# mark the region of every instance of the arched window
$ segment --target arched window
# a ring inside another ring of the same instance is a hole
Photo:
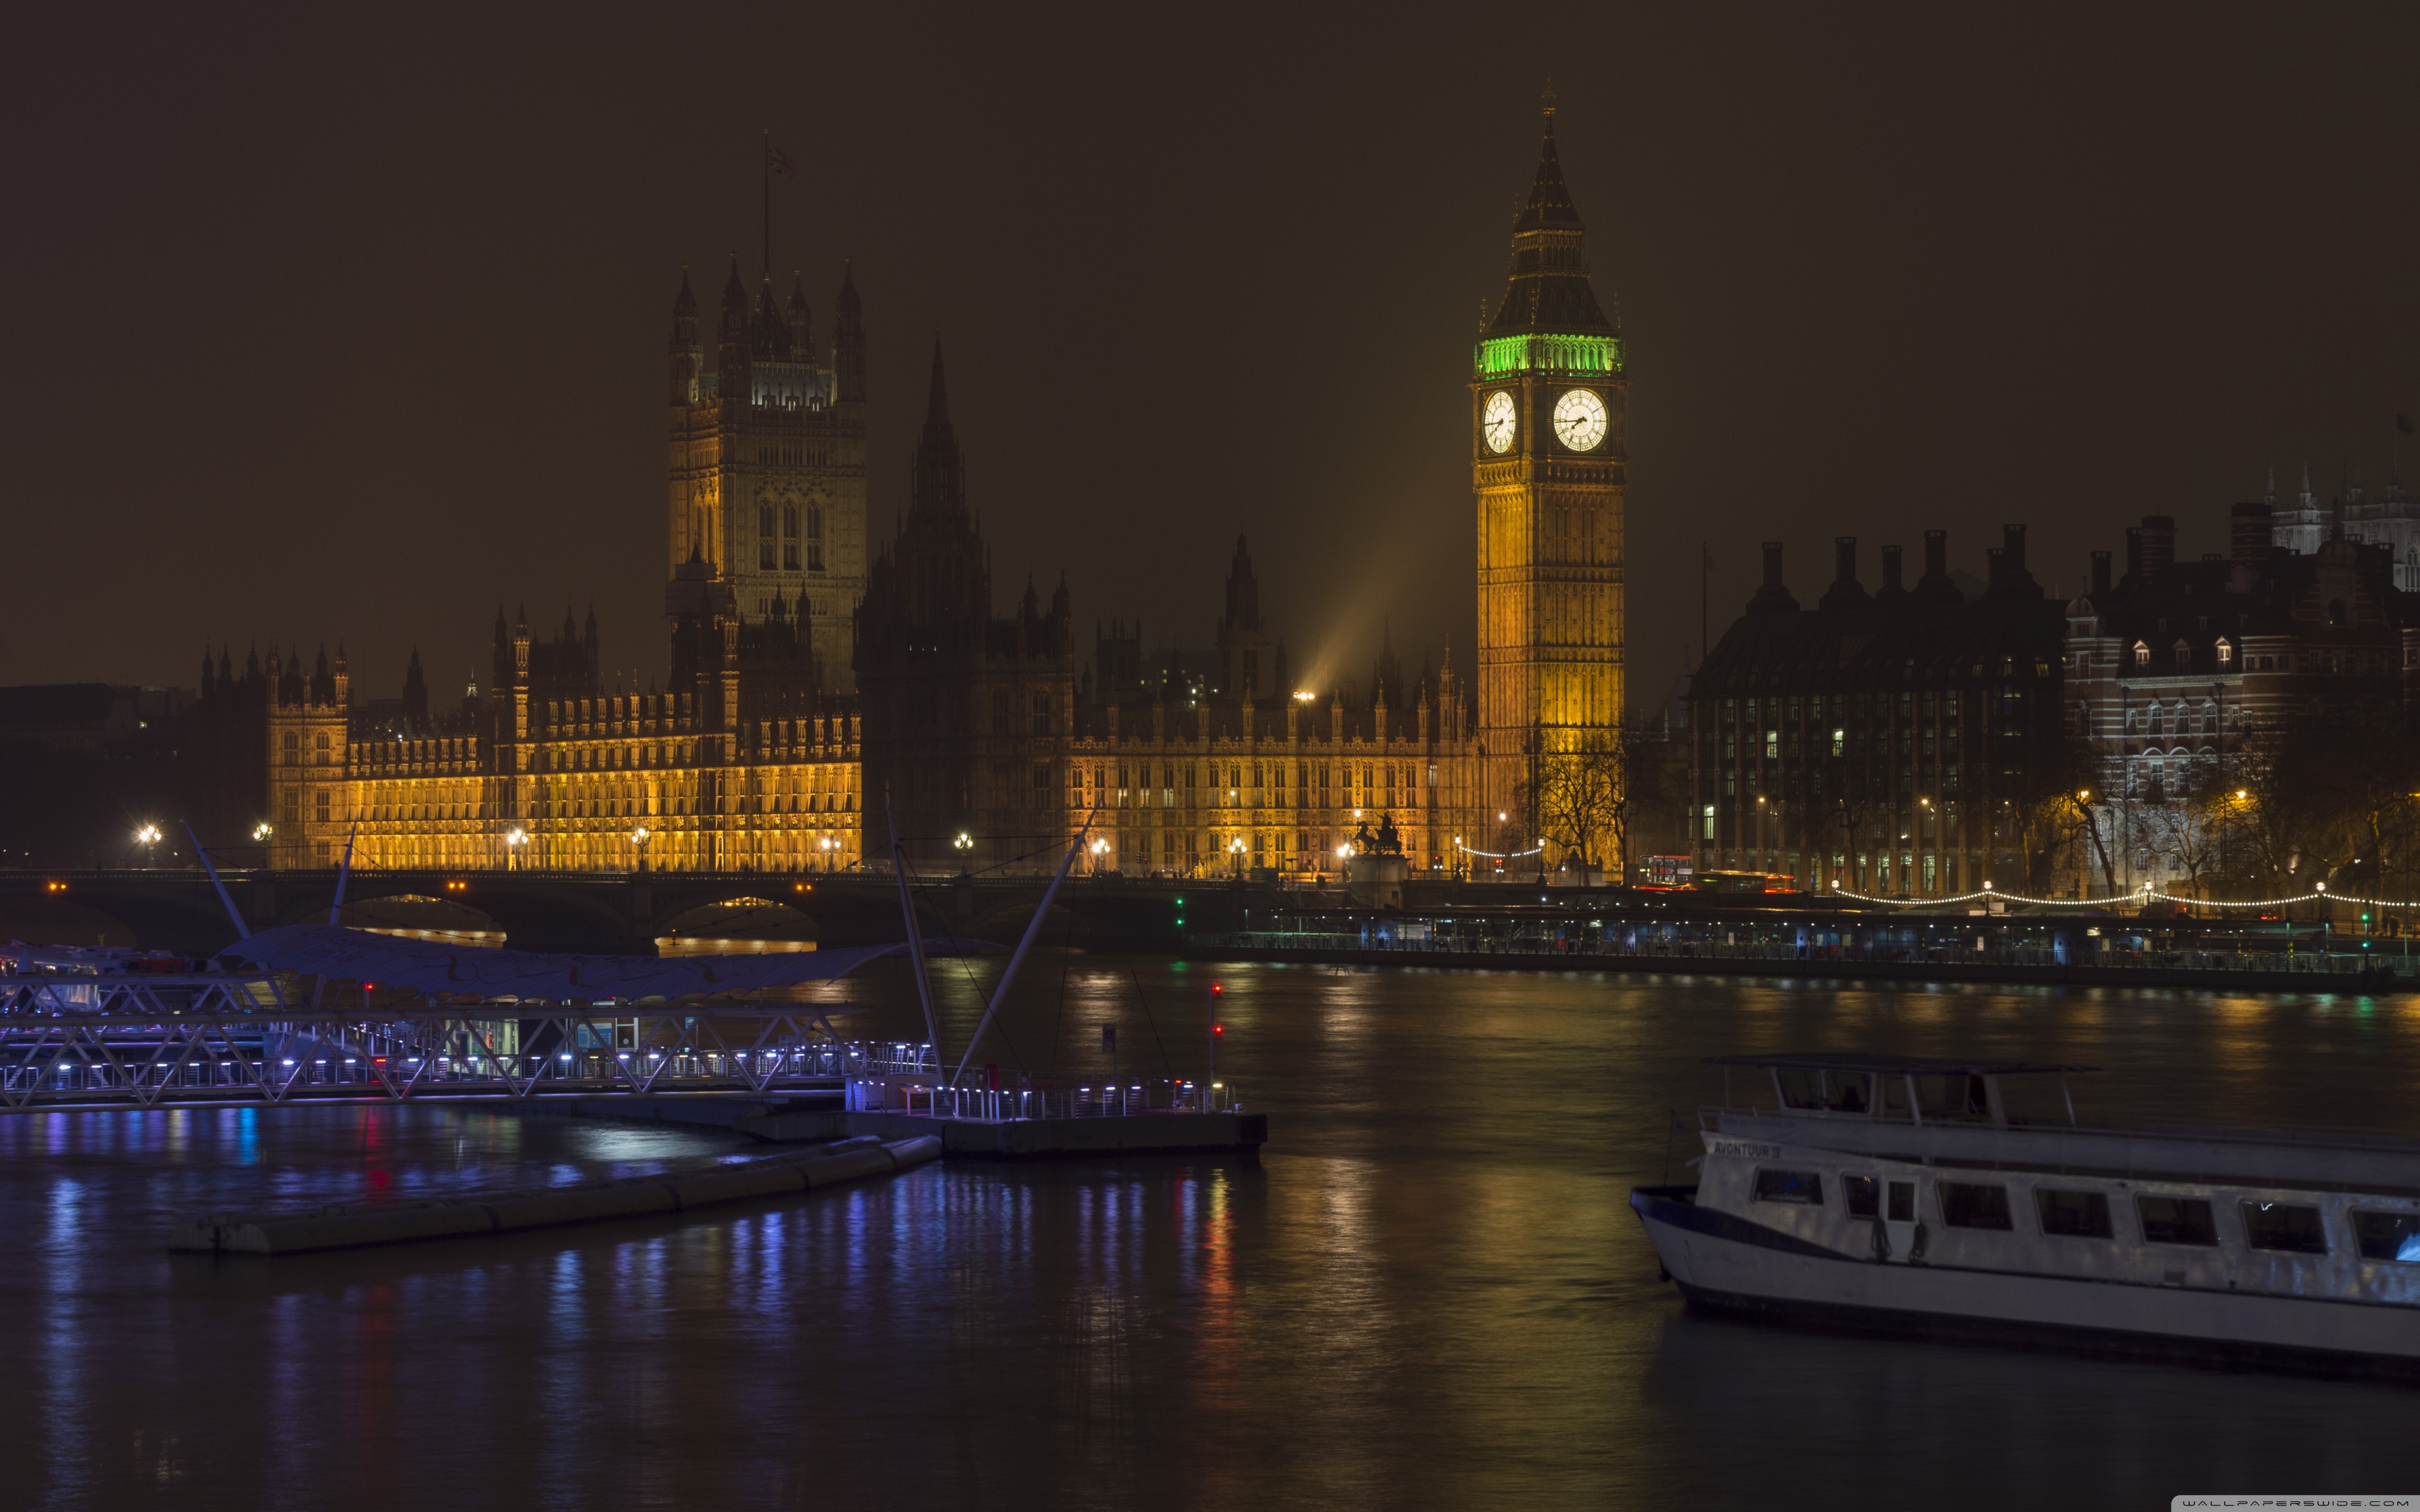
[[[2215,644],[2215,656],[2217,663],[2223,668],[2232,666],[2233,649],[2227,640],[2221,639]]]
[[[2137,641],[2133,649],[2135,664],[2139,667],[2149,667],[2150,659],[2150,651],[2146,642]]]
[[[2189,644],[2181,639],[2174,645],[2174,651],[2176,665],[2180,670],[2189,666],[2191,662],[2191,656]]]

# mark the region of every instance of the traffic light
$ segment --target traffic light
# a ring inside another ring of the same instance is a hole
[[[1185,899],[1181,896],[1174,899],[1174,923],[1176,927],[1183,928],[1185,924],[1184,909],[1185,905]]]

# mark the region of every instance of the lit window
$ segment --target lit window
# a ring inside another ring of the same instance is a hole
[[[2150,651],[2146,643],[2138,641],[2133,649],[2135,664],[2139,667],[2148,667],[2150,660]]]
[[[2215,651],[2216,660],[2222,667],[2231,665],[2233,656],[2233,649],[2227,641],[2222,639],[2216,644]]]

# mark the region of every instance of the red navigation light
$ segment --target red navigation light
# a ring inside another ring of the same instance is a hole
[[[1223,1035],[1223,1025],[1218,1025],[1214,1024],[1212,1031],[1214,1035]]]
[[[1214,996],[1223,995],[1223,987],[1220,983],[1214,982],[1211,986],[1211,992]]]

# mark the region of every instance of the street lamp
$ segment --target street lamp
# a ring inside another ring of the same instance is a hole
[[[638,852],[639,871],[644,873],[646,869],[645,861],[646,846],[651,838],[651,832],[643,825],[633,830],[630,838]]]
[[[1246,848],[1243,837],[1237,836],[1232,840],[1229,848],[1231,853],[1234,857],[1233,870],[1236,876],[1241,877],[1243,869],[1243,855]]]
[[[251,838],[256,841],[266,841],[273,833],[272,826],[265,821],[256,825],[252,832]]]
[[[508,870],[518,870],[518,851],[530,838],[522,828],[517,826],[508,832],[504,838],[508,849]]]
[[[145,847],[145,866],[149,867],[156,863],[156,845],[163,834],[155,825],[145,824],[136,830],[133,837],[135,842]]]
[[[1091,848],[1094,856],[1093,869],[1096,875],[1100,872],[1104,865],[1104,858],[1109,850],[1109,842],[1104,839],[1095,839]]]

